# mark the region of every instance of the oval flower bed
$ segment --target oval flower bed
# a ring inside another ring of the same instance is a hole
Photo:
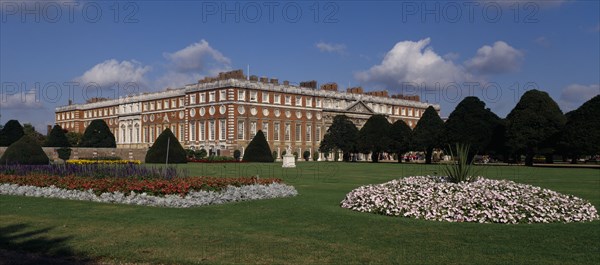
[[[179,177],[168,179],[104,178],[92,178],[68,176],[64,177],[56,176],[28,176],[0,175],[0,194],[72,199],[157,206],[178,207],[186,207],[249,200],[294,196],[298,194],[294,187],[282,184],[280,179],[234,178],[192,177]]]
[[[590,203],[580,198],[570,195],[561,194],[550,190],[506,180],[495,180],[480,178],[470,183],[462,182],[457,184],[449,182],[445,177],[415,176],[391,181],[383,184],[362,186],[350,192],[341,203],[341,207],[357,211],[430,220],[454,222],[505,223],[515,224],[520,223],[582,222],[597,220],[599,217],[596,208]]]

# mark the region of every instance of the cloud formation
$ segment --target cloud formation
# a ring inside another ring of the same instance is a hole
[[[224,66],[228,66],[231,64],[231,60],[215,49],[211,47],[207,41],[203,39],[200,42],[194,43],[180,50],[173,53],[165,53],[164,55],[170,63],[173,70],[180,73],[201,72],[213,67],[221,68]]]
[[[8,94],[4,93],[0,94],[0,104],[2,109],[15,109],[19,110],[28,109],[39,109],[43,107],[42,101],[35,92],[27,92],[23,91],[16,93],[12,94]]]
[[[486,45],[478,49],[476,56],[466,61],[465,65],[470,72],[481,74],[499,74],[517,71],[519,68],[524,56],[522,52],[512,47],[503,41],[497,41],[492,46]]]
[[[435,53],[429,45],[431,41],[429,37],[416,42],[412,41],[406,41],[398,42],[385,56],[381,63],[372,67],[368,70],[356,73],[355,78],[361,82],[369,82],[382,83],[391,88],[408,83],[424,84],[428,87],[433,87],[437,84],[443,86],[446,84],[454,82],[462,82],[474,79],[471,75],[465,71],[463,67],[455,64],[450,60],[443,57]]]
[[[151,66],[145,66],[135,60],[129,61],[125,60],[120,62],[115,59],[109,59],[92,67],[92,68],[88,70],[81,76],[75,80],[86,84],[95,83],[103,88],[111,87],[116,84],[119,85],[124,85],[127,83],[135,83],[139,85],[146,83],[145,74],[151,70]]]
[[[343,44],[337,44],[331,43],[319,42],[315,44],[316,48],[320,50],[321,52],[338,53],[340,54],[344,52],[346,48],[347,47]]]
[[[215,75],[221,72],[231,70],[231,60],[216,49],[210,46],[210,44],[204,39],[199,42],[194,43],[180,50],[170,53],[164,53],[164,57],[167,59],[167,70],[165,74],[158,78],[156,83],[163,88],[169,87],[173,88],[196,82],[200,79],[207,75]]]
[[[569,111],[577,108],[585,102],[589,100],[595,96],[600,94],[600,84],[580,85],[582,84],[572,84],[562,89],[559,101],[559,103],[564,112],[568,112]]]

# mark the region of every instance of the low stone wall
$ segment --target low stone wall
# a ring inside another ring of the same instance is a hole
[[[98,157],[117,156],[123,159],[132,160],[139,160],[143,162],[145,158],[146,153],[147,149],[138,149],[116,148],[88,148],[72,147],[71,159],[89,158]],[[44,152],[47,154],[51,161],[58,159],[58,155],[56,151],[57,148],[51,147],[43,147]],[[0,147],[0,156],[4,153],[7,147]]]

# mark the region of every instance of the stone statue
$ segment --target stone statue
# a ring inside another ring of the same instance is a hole
[[[291,151],[291,147],[289,145],[286,150],[286,154],[283,157],[283,163],[282,168],[295,168],[295,158]]]

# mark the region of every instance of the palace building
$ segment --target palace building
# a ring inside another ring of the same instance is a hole
[[[170,128],[185,148],[204,149],[211,153],[231,156],[236,149],[243,151],[258,130],[262,130],[272,150],[281,155],[283,151],[289,148],[300,155],[307,149],[311,154],[318,149],[320,142],[336,115],[343,114],[349,117],[359,129],[372,114],[385,114],[391,123],[402,118],[410,127],[414,127],[426,108],[431,105],[420,101],[418,96],[389,95],[387,91],[364,92],[361,87],[349,88],[344,92],[339,91],[336,83],[323,84],[318,89],[316,81],[302,82],[298,85],[293,85],[286,81],[280,83],[278,79],[254,76],[246,77],[242,70],[220,73],[217,77],[207,77],[197,83],[174,89],[153,93],[147,93],[114,99],[94,98],[83,104],[71,104],[56,108],[56,124],[67,130],[83,133],[93,119],[103,119],[108,125],[115,136],[118,148],[148,148],[165,128]],[[439,105],[432,105],[439,112]]]

